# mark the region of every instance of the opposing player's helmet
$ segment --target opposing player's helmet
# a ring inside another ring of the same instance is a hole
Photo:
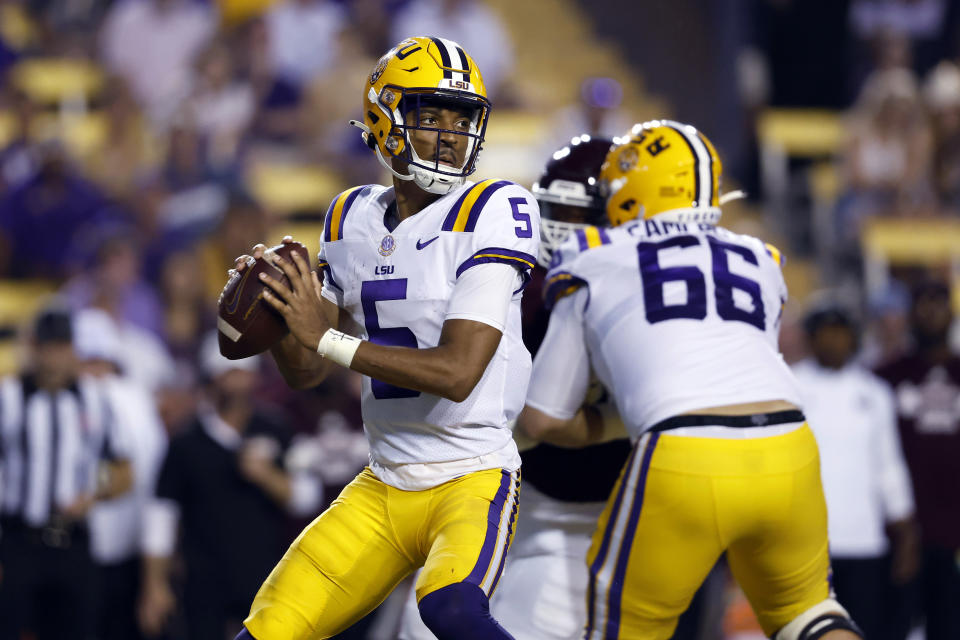
[[[583,134],[572,139],[567,145],[556,151],[533,186],[532,191],[538,201],[541,215],[541,253],[538,259],[543,266],[548,266],[553,253],[573,230],[591,225],[606,226],[604,199],[599,188],[599,177],[600,169],[612,144],[612,140]]]
[[[483,141],[491,106],[477,65],[458,43],[438,37],[413,37],[402,41],[383,56],[366,80],[363,97],[364,122],[350,121],[363,130],[363,139],[376,154],[381,163],[395,176],[404,180],[415,180],[418,186],[431,193],[444,194],[464,183],[465,178],[474,172],[478,155]],[[411,130],[436,131],[438,146],[441,133],[452,133],[468,137],[467,153],[462,167],[456,168],[440,164],[439,158],[419,158],[408,135]],[[407,124],[405,118],[408,113],[423,106],[438,104],[466,110],[470,117],[469,131],[456,131],[420,126],[419,110],[413,124]],[[388,158],[399,158],[407,163],[409,174],[401,174],[393,168]]]
[[[616,138],[600,172],[601,186],[607,195],[606,212],[611,225],[617,226],[638,218],[648,219],[654,217],[675,222],[698,222],[717,224],[721,215],[720,179],[721,162],[711,142],[692,126],[668,120],[658,120],[635,125],[624,137]]]

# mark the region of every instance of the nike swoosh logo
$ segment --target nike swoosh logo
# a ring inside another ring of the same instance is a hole
[[[401,69],[407,72],[411,72],[411,73],[419,69],[419,66],[417,66],[407,69]]]
[[[424,242],[420,240],[417,241],[416,246],[417,250],[421,250],[425,248],[430,244],[439,238],[439,235]]]

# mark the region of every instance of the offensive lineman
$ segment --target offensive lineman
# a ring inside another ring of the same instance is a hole
[[[826,516],[816,443],[802,413],[795,381],[777,349],[780,313],[787,296],[776,248],[718,227],[720,162],[710,142],[692,127],[665,120],[636,125],[609,153],[600,176],[608,191],[609,243],[555,266],[547,276],[547,295],[555,300],[548,331],[537,357],[526,404],[518,425],[530,438],[576,447],[595,442],[611,422],[583,404],[591,365],[614,399],[635,447],[599,521],[588,556],[588,611],[584,639],[669,639],[680,614],[721,553],[726,552],[731,570],[747,595],[765,632],[779,640],[859,638],[859,631],[830,593]]]
[[[279,264],[292,282],[292,290],[269,278],[267,301],[283,315],[292,333],[272,353],[290,385],[307,389],[322,381],[332,361],[364,374],[363,418],[371,449],[370,464],[294,542],[258,592],[238,639],[277,640],[331,637],[376,607],[406,575],[423,565],[416,587],[421,618],[440,640],[511,639],[489,614],[488,599],[500,578],[517,511],[520,459],[508,424],[521,410],[532,363],[520,337],[520,295],[539,249],[539,212],[533,196],[518,185],[502,180],[464,182],[475,166],[491,109],[478,68],[457,43],[439,38],[417,37],[402,41],[382,58],[364,86],[362,136],[394,178],[392,187],[369,185],[348,190],[336,198],[328,211],[319,262],[325,273],[322,286],[301,258]],[[364,339],[348,335],[352,321]]]

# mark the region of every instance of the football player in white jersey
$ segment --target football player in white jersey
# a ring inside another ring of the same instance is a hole
[[[587,571],[584,561],[594,527],[631,448],[624,433],[621,439],[579,449],[563,448],[541,443],[522,451],[524,507],[518,517],[516,533],[501,581],[490,605],[494,616],[518,638],[542,640],[576,640],[580,636],[586,616]],[[600,168],[613,141],[583,134],[555,152],[532,188],[541,212],[541,249],[538,263],[524,299],[524,343],[535,354],[546,332],[549,315],[538,295],[552,254],[572,232],[578,240],[573,248],[584,251],[603,245],[607,234],[595,226],[605,221],[604,202],[597,185]],[[404,640],[433,640],[433,636],[420,620],[413,596],[406,601],[399,639]],[[589,470],[589,473],[571,473],[572,469]]]
[[[547,277],[547,294],[554,302],[549,328],[536,360],[520,428],[530,437],[568,447],[598,442],[617,421],[583,405],[591,366],[616,401],[618,412],[635,445],[599,521],[588,556],[588,609],[584,639],[669,639],[678,618],[719,556],[725,551],[733,573],[747,595],[765,632],[779,640],[841,639],[861,637],[844,609],[831,597],[825,509],[816,443],[800,408],[797,386],[777,347],[780,315],[786,296],[779,251],[757,239],[720,229],[720,162],[710,142],[693,127],[669,121],[656,121],[637,125],[610,150],[600,176],[607,190],[608,242],[554,267]]]
[[[346,366],[365,375],[361,409],[370,446],[370,464],[296,540],[257,593],[240,638],[267,640],[326,638],[338,633],[376,607],[404,577],[423,565],[416,587],[421,617],[440,640],[510,639],[489,613],[488,601],[502,570],[517,511],[520,460],[509,425],[523,406],[532,361],[520,338],[520,296],[539,249],[539,213],[535,199],[522,187],[505,180],[465,181],[474,169],[491,108],[474,61],[454,41],[420,36],[399,43],[381,59],[363,87],[363,138],[394,178],[392,187],[369,185],[348,190],[336,198],[328,211],[320,254],[322,285],[303,260],[277,262],[291,280],[290,288],[269,277],[267,301],[284,316],[291,333],[272,353],[290,385],[306,389],[320,383],[331,366]]]

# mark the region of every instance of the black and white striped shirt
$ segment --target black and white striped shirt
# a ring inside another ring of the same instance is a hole
[[[81,496],[95,492],[98,466],[101,461],[128,457],[129,445],[123,441],[122,432],[115,427],[111,411],[97,382],[82,378],[69,387],[53,392],[38,388],[30,376],[3,378],[0,382],[0,515],[20,519],[28,525],[38,527],[46,525],[52,514],[74,502]]]

